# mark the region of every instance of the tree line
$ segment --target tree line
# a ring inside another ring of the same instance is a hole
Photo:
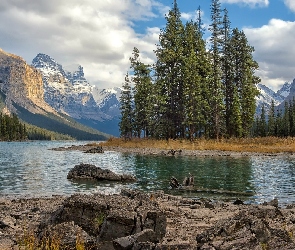
[[[295,135],[295,98],[291,101],[284,103],[284,108],[276,108],[273,100],[268,112],[266,112],[265,107],[262,105],[260,117],[256,117],[255,122],[253,128],[253,136],[266,137],[266,136],[287,137],[289,136],[294,137]]]
[[[26,124],[21,122],[20,121],[16,114],[9,115],[0,113],[0,141],[13,141],[36,140],[73,140],[74,138],[68,135],[61,134],[34,126],[30,124]]]
[[[122,94],[120,99],[121,119],[119,124],[121,136],[127,138],[144,136],[152,138],[165,139],[187,138],[192,139],[202,136],[207,138],[236,137],[245,137],[250,135],[255,113],[255,98],[259,93],[256,86],[261,80],[254,75],[259,66],[252,56],[254,49],[248,42],[245,33],[236,28],[232,29],[227,10],[222,10],[219,0],[211,0],[211,24],[209,30],[211,34],[209,49],[203,36],[205,31],[201,17],[201,11],[199,7],[197,21],[191,21],[184,24],[181,20],[181,13],[175,0],[173,6],[166,17],[166,27],[160,31],[159,40],[155,54],[157,59],[154,65],[149,65],[140,61],[140,52],[138,48],[134,48],[130,60],[130,71],[126,74],[122,89]]]
[[[3,141],[18,141],[27,139],[27,135],[26,126],[19,121],[18,117],[14,114],[11,116],[4,114],[0,113],[0,140]]]

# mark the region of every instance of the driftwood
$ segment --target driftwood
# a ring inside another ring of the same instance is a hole
[[[172,188],[176,188],[185,187],[194,186],[194,178],[189,172],[189,176],[184,178],[182,186],[179,182],[174,176],[171,177],[170,182],[170,187]]]

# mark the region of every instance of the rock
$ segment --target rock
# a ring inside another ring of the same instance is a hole
[[[143,231],[133,235],[125,237],[119,238],[113,241],[113,245],[115,249],[116,250],[135,249],[142,249],[143,245],[139,243],[145,243],[145,249],[153,249],[151,248],[146,248],[149,247],[154,247],[155,244],[152,244],[158,242],[157,238],[154,231],[151,229],[145,229]]]
[[[74,168],[70,170],[67,176],[67,179],[75,179],[73,180],[86,179],[104,180],[113,181],[134,181],[137,179],[136,178],[130,175],[125,174],[121,175],[115,173],[107,169],[106,170],[91,164],[85,164],[81,163],[81,164],[74,166]]]
[[[271,245],[271,249],[282,249],[282,246],[288,246],[288,248],[283,247],[283,249],[293,249],[295,246],[294,242],[291,240],[290,235],[286,230],[280,228],[272,227],[271,222],[280,220],[285,221],[282,217],[282,213],[277,211],[277,208],[270,208],[254,207],[252,206],[247,209],[243,210],[232,218],[220,220],[211,228],[197,235],[196,239],[198,243],[198,249],[208,249],[207,247],[214,245],[218,245],[217,249],[240,249],[241,245],[245,249],[261,249],[257,247],[264,245],[267,250]]]
[[[236,205],[243,205],[244,203],[242,200],[238,199],[234,201],[233,204]]]
[[[125,237],[132,236],[130,239],[137,239],[133,242],[141,242],[147,240],[154,242],[158,242],[165,236],[166,230],[166,217],[153,201],[150,200],[148,195],[138,194],[132,197],[128,197],[120,195],[104,196],[106,195],[73,195],[65,200],[62,207],[52,213],[50,217],[43,221],[42,227],[40,227],[41,232],[46,228],[53,228],[54,225],[59,225],[65,223],[72,223],[78,226],[90,236],[96,238],[96,246],[100,249],[112,249],[114,240]],[[134,243],[128,243],[129,238],[119,240],[118,244],[123,246]]]
[[[104,153],[104,151],[102,147],[103,146],[98,146],[93,148],[92,148],[85,151],[83,152],[86,153]]]
[[[94,247],[96,243],[94,238],[89,236],[82,228],[74,224],[74,222],[64,222],[66,223],[61,223],[56,225],[47,227],[46,230],[43,230],[43,233],[39,236],[41,240],[42,241],[46,240],[50,242],[59,244],[62,249],[72,250],[76,250],[78,245],[82,246],[82,245],[86,247],[86,249],[90,248],[89,249]]]
[[[18,249],[16,242],[11,239],[7,237],[1,237],[0,235],[0,249],[3,250],[11,250]]]
[[[276,207],[278,207],[279,203],[278,205],[278,199],[276,198],[268,202],[264,202],[263,205],[268,205]]]

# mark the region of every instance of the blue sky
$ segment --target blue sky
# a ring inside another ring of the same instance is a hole
[[[85,74],[90,83],[101,88],[108,88],[116,86],[121,86],[130,64],[128,59],[132,52],[133,47],[137,47],[142,53],[142,61],[149,63],[154,62],[155,58],[153,51],[158,40],[159,29],[165,27],[165,15],[172,6],[174,0],[50,0],[0,0],[0,48],[8,52],[21,56],[30,64],[33,58],[39,53],[47,54],[63,65],[81,64],[84,68]],[[295,0],[220,0],[222,9],[227,7],[232,28],[237,27],[244,30],[250,45],[255,47],[254,59],[259,63],[260,68],[257,74],[262,78],[262,83],[276,90],[286,82],[292,82],[295,76]],[[177,2],[184,22],[195,18],[197,7],[201,6],[203,22],[207,27],[210,23],[210,0],[178,0]],[[210,35],[206,33],[206,38]]]

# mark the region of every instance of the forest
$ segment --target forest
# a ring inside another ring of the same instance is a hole
[[[169,139],[186,138],[191,140],[201,137],[210,139],[250,137],[253,132],[254,118],[256,105],[255,98],[259,93],[256,85],[260,82],[260,78],[254,75],[259,66],[252,56],[254,49],[249,44],[245,33],[237,28],[232,29],[228,11],[221,9],[220,0],[211,0],[211,23],[208,30],[211,35],[208,43],[204,37],[205,30],[202,21],[201,10],[199,6],[197,20],[183,23],[181,19],[181,13],[175,0],[173,7],[166,16],[166,27],[160,31],[159,42],[155,51],[156,61],[153,65],[148,65],[140,61],[140,50],[135,47],[130,58],[130,69],[126,74],[120,101],[121,119],[119,125],[122,138],[145,137],[159,139]]]
[[[27,135],[26,126],[19,121],[18,117],[14,114],[11,116],[4,114],[0,113],[0,141],[19,141],[27,139]]]
[[[269,110],[267,113],[264,106],[262,106],[260,117],[256,117],[255,122],[253,126],[253,136],[258,137],[274,136],[277,137],[295,137],[295,98],[291,101],[284,103],[284,107],[282,108],[275,107],[273,100]]]

